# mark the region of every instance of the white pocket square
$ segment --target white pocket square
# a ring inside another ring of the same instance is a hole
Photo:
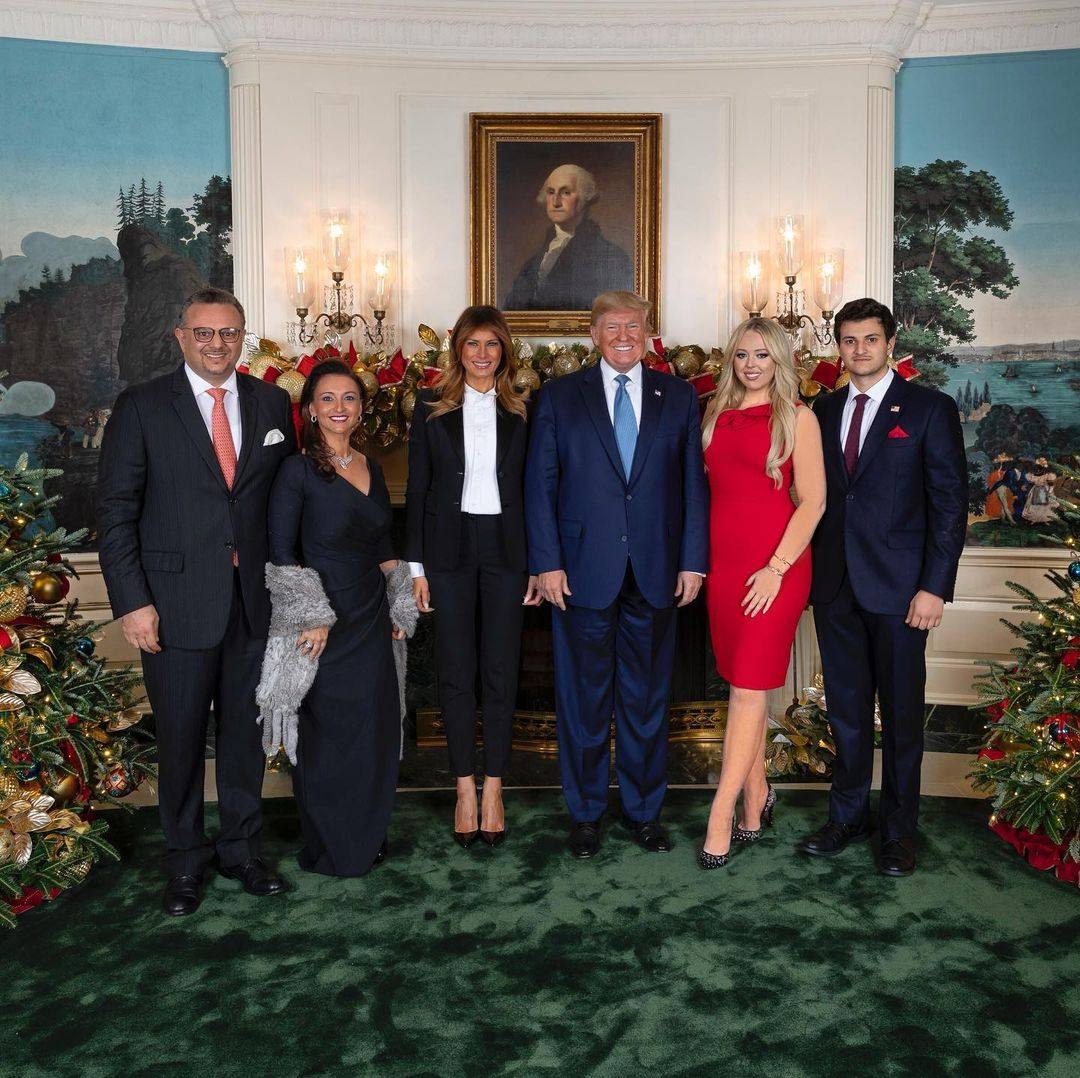
[[[263,444],[264,447],[276,444],[284,441],[284,433],[279,429],[275,428],[267,432]]]

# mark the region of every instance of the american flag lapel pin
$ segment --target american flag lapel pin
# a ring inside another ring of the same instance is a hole
[[[660,389],[655,389],[654,392],[657,397],[663,396],[662,395],[662,393]]]
[[[900,405],[893,405],[890,409],[891,412],[896,413],[900,412]]]

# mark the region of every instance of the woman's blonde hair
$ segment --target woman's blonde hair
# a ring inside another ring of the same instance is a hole
[[[465,384],[465,369],[461,361],[461,350],[466,339],[477,330],[485,328],[493,332],[501,344],[500,363],[496,371],[494,386],[498,402],[506,412],[527,418],[526,401],[528,393],[517,393],[513,387],[513,342],[508,325],[501,311],[492,306],[478,305],[467,308],[460,316],[450,334],[449,350],[452,361],[434,385],[439,398],[431,409],[429,417],[433,419],[462,406]]]
[[[726,361],[715,391],[710,400],[703,419],[702,430],[703,449],[710,444],[717,419],[723,411],[741,406],[746,394],[746,388],[735,374],[734,354],[746,332],[759,333],[774,364],[774,376],[769,388],[771,411],[770,423],[771,441],[765,464],[765,472],[779,488],[782,484],[782,465],[790,458],[795,442],[796,408],[799,397],[800,380],[795,365],[791,338],[773,319],[752,316],[738,325],[731,335],[725,354]]]

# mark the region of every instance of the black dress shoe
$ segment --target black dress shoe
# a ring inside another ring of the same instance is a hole
[[[385,837],[372,863],[373,867],[381,864],[388,858],[388,843]]]
[[[600,820],[573,822],[568,839],[568,845],[571,853],[578,858],[590,858],[600,850]]]
[[[864,841],[869,838],[870,832],[866,824],[851,825],[832,820],[829,820],[821,829],[810,835],[799,844],[798,850],[816,856],[833,856],[843,851],[850,843]]]
[[[476,840],[480,834],[479,829],[466,832],[453,831],[453,837],[455,842],[464,849],[468,849]]]
[[[640,846],[648,852],[669,852],[672,848],[672,843],[665,828],[660,824],[659,820],[635,821],[624,815],[621,822],[631,833]]]
[[[172,916],[185,916],[195,912],[202,900],[205,883],[204,877],[193,875],[176,875],[168,879],[163,896],[163,907],[166,913]]]
[[[879,864],[879,871],[884,875],[896,877],[910,876],[915,872],[914,840],[909,837],[902,837],[882,842]]]
[[[260,859],[254,859],[241,865],[235,866],[221,866],[220,871],[224,877],[241,881],[244,892],[259,897],[271,896],[283,893],[288,889],[285,880],[267,867]]]
[[[493,848],[505,841],[506,835],[506,828],[502,830],[496,831],[488,831],[481,829],[479,832],[480,839],[487,845]]]

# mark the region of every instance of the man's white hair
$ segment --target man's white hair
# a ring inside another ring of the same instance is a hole
[[[565,170],[571,173],[575,180],[578,193],[587,205],[591,204],[598,196],[598,188],[594,177],[589,171],[576,164],[565,164],[559,166],[551,171],[539,190],[537,196],[536,201],[543,206],[546,202],[546,193],[549,179],[557,172]]]

